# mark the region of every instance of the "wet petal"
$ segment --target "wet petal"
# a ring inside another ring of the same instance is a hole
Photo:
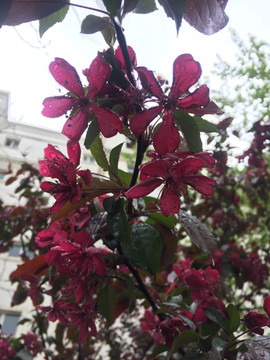
[[[170,162],[166,160],[161,159],[159,160],[151,161],[143,165],[140,169],[140,180],[144,180],[150,177],[152,178],[155,177],[161,177],[165,179],[169,176],[169,175],[168,171],[171,166]]]
[[[92,175],[90,171],[91,170],[86,169],[88,170],[81,170],[77,171],[77,173],[84,181],[86,185],[90,185],[92,180]]]
[[[86,75],[89,85],[87,94],[87,98],[90,99],[94,98],[102,88],[109,78],[111,72],[111,68],[110,64],[106,62],[102,56],[103,55],[98,55],[93,61],[90,65],[89,69],[84,70],[84,75]]]
[[[49,69],[56,81],[65,88],[71,92],[79,97],[83,98],[85,97],[84,90],[82,86],[81,81],[75,68],[69,64],[66,60],[59,58],[55,58],[55,61],[50,64]]]
[[[188,174],[196,173],[201,170],[203,165],[203,161],[200,159],[193,156],[189,156],[185,158],[184,158],[181,162],[177,164],[172,172],[172,174],[174,177],[181,176],[190,175]]]
[[[161,125],[156,132],[154,136],[153,145],[155,149],[155,151],[161,155],[164,155],[168,153],[172,153],[178,148],[180,140],[180,137],[179,132],[177,128],[174,123],[173,118],[171,113],[167,113],[164,117],[164,119]]]
[[[88,125],[88,116],[87,111],[83,110],[79,110],[77,114],[72,117],[69,118],[64,125],[62,132],[62,134],[63,134],[69,138],[73,142],[78,142],[81,137],[83,133],[86,129]]]
[[[74,143],[73,142],[69,140],[67,143],[67,148],[68,156],[70,160],[74,165],[76,167],[80,164],[80,160],[81,152],[80,144],[78,142]]]
[[[213,185],[216,185],[216,181],[215,180],[205,176],[201,175],[196,175],[192,176],[182,177],[182,182],[191,186],[196,190],[202,194],[208,196],[208,195],[212,195],[214,192]]]
[[[194,61],[193,57],[189,54],[185,54],[178,56],[174,62],[173,67],[173,83],[171,91],[171,94],[177,99],[193,85],[197,82],[201,75],[201,67],[198,62]]]
[[[152,95],[160,99],[164,94],[158,82],[153,73],[153,71],[151,71],[144,67],[137,67],[136,70],[138,72],[140,80],[144,89],[146,90]]]
[[[168,216],[172,214],[178,213],[180,209],[180,199],[179,192],[174,188],[169,188],[165,186],[163,190],[161,198],[159,204],[160,207],[164,216]]]
[[[189,113],[189,108],[196,107],[207,106],[210,100],[209,97],[209,89],[206,85],[202,85],[192,93],[187,96],[183,99],[182,99],[177,103],[177,107],[181,109],[186,109]]]
[[[212,101],[210,101],[209,104],[203,107],[197,107],[191,108],[187,111],[190,113],[201,116],[202,115],[209,114],[213,114],[222,115],[224,112]]]
[[[45,116],[48,117],[53,118],[58,117],[64,114],[74,106],[78,100],[75,98],[71,98],[63,96],[58,96],[60,97],[50,97],[46,98],[43,102],[44,107],[41,113]]]
[[[122,70],[127,71],[126,66],[125,60],[121,49],[120,46],[118,46],[115,52],[115,56],[119,69]],[[131,46],[128,46],[128,51],[131,62],[131,63],[135,68],[137,65],[136,54]]]
[[[160,179],[151,178],[149,179],[143,180],[143,181],[135,185],[126,192],[125,194],[128,198],[133,199],[143,197],[149,194],[153,191],[164,182]]]
[[[90,109],[92,113],[96,116],[97,122],[100,130],[103,135],[108,138],[113,136],[119,133],[117,132],[122,133],[123,129],[123,124],[120,116],[117,114],[107,109],[97,106],[92,105],[94,106],[90,106]]]
[[[146,129],[150,122],[155,119],[157,115],[159,115],[162,110],[162,106],[158,106],[149,109],[145,111],[140,112],[134,115],[130,120],[130,128],[133,133],[137,135],[139,135],[143,133]]]

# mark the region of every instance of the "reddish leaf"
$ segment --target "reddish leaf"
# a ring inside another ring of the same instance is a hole
[[[229,19],[225,13],[224,10],[227,4],[228,0],[186,0],[186,10],[184,14],[184,19],[192,26],[197,30],[202,33],[206,35],[210,35],[216,33],[227,25]]]
[[[36,1],[30,0],[13,0],[11,7],[7,15],[0,25],[6,25],[15,26],[23,23],[41,19],[49,15],[50,15],[64,7],[69,4],[68,2],[64,3],[65,2],[57,2],[54,0],[47,0],[46,2],[42,1],[34,0]],[[6,4],[4,10],[6,10],[8,5],[10,6],[9,2],[5,0]],[[2,3],[1,5],[1,11],[2,9]]]
[[[12,4],[12,0],[1,0],[0,5],[0,29],[2,25],[7,16]]]
[[[5,185],[9,185],[13,183],[13,182],[17,180],[17,177],[13,176],[11,177],[10,177],[6,180]]]
[[[43,254],[37,256],[30,260],[18,266],[16,270],[10,275],[10,280],[13,280],[22,276],[27,275],[35,275],[39,277],[40,277],[48,272],[48,266],[45,260],[45,255]]]

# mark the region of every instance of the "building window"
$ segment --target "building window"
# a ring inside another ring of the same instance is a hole
[[[3,333],[10,334],[15,334],[17,325],[20,317],[20,314],[15,314],[9,313],[7,314],[3,314],[1,317],[1,330]]]
[[[18,245],[13,245],[9,250],[9,256],[15,257],[19,257],[21,252],[21,247]]]
[[[86,162],[90,163],[94,163],[95,161],[93,157],[94,156],[92,156],[88,154],[83,154],[83,161]]]
[[[0,169],[0,180],[3,180],[6,174],[3,173],[2,171],[2,174]]]
[[[7,146],[15,149],[18,148],[20,141],[19,139],[10,138],[6,138],[6,140],[5,145]]]

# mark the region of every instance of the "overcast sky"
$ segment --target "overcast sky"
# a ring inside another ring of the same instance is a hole
[[[6,26],[0,28],[0,46],[1,50],[0,65],[0,90],[10,92],[11,99],[10,114],[10,119],[61,130],[64,119],[51,119],[43,117],[40,113],[42,109],[42,102],[45,97],[58,95],[60,86],[54,80],[48,70],[49,63],[56,57],[62,57],[71,63],[81,75],[82,70],[88,67],[98,51],[102,51],[106,45],[101,35],[80,35],[80,20],[90,13],[85,10],[81,11],[70,9],[67,17],[64,22],[53,27],[40,40],[37,31],[38,26],[37,22],[20,25],[15,28]],[[227,5],[226,12],[230,19],[227,27],[211,37],[201,34],[184,22],[177,38],[174,21],[167,18],[163,11],[157,11],[148,15],[128,14],[123,24],[128,44],[132,46],[137,53],[138,65],[147,67],[167,77],[171,82],[172,64],[175,58],[182,53],[191,53],[195,59],[200,62],[205,75],[210,75],[217,54],[233,63],[236,47],[232,44],[229,28],[235,29],[242,39],[247,39],[247,33],[255,35],[260,39],[270,43],[270,25],[269,21],[270,7],[270,0],[229,0]],[[88,5],[94,6],[95,1],[87,0]]]

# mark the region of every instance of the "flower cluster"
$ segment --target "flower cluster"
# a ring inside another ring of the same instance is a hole
[[[187,152],[181,152],[179,153],[169,154],[160,158],[156,157],[152,160],[142,165],[140,169],[140,177],[141,181],[126,192],[126,196],[131,199],[143,197],[149,194],[163,184],[162,192],[159,204],[163,214],[167,216],[174,213],[178,213],[180,208],[180,195],[187,195],[187,186],[189,185],[199,192],[204,195],[211,195],[214,191],[212,186],[216,184],[215,180],[203,175],[196,174],[204,167],[208,168],[213,167],[215,162],[209,153],[200,153],[194,154]]]
[[[270,296],[269,296],[264,299],[264,309],[268,317],[261,313],[256,311],[249,311],[243,318],[244,323],[245,323],[249,330],[257,334],[262,335],[263,335],[264,331],[265,330],[261,327],[266,326],[270,327]]]
[[[57,183],[45,181],[41,184],[41,189],[46,192],[51,193],[55,197],[56,201],[51,210],[52,214],[58,211],[64,206],[67,201],[74,203],[78,202],[81,196],[82,182],[77,181],[77,177],[80,177],[86,185],[90,185],[92,178],[90,170],[78,170],[77,167],[79,165],[80,157],[80,147],[79,143],[72,144],[68,143],[67,149],[68,149],[69,158],[68,158],[53,146],[51,145],[44,149],[46,160],[42,160],[39,162],[40,166],[40,173],[44,176],[58,179]]]

